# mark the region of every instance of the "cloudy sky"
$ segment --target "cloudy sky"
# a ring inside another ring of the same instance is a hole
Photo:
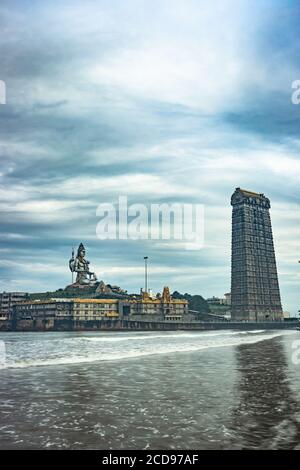
[[[291,103],[291,83],[300,77],[300,8],[298,0],[98,0],[92,1],[44,0],[0,0],[0,79],[5,81],[7,90],[6,105],[0,105],[0,209],[1,213],[0,290],[44,291],[63,287],[71,282],[68,264],[72,245],[85,244],[88,258],[100,279],[137,292],[143,284],[143,255],[148,254],[150,265],[150,287],[159,291],[164,284],[182,292],[198,293],[204,296],[222,295],[230,289],[231,194],[237,186],[264,193],[271,199],[271,211],[283,307],[294,313],[299,309],[300,256],[299,199],[300,175],[300,107]],[[205,243],[202,249],[187,252],[182,242],[158,240],[99,241],[96,236],[97,206],[104,202],[116,203],[119,196],[127,196],[129,203],[186,203],[203,204],[205,208]]]

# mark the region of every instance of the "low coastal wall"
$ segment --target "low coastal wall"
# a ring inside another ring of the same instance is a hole
[[[1,320],[0,323],[0,332],[5,331],[11,331],[12,327],[11,322],[10,322],[6,320]]]
[[[74,331],[121,330],[130,330],[134,331],[149,330],[162,330],[166,331],[181,330],[233,330],[231,329],[242,330],[271,329],[294,329],[298,326],[300,326],[300,322],[278,322],[274,321],[266,322],[207,322],[193,321],[185,322],[172,320],[168,321],[121,319],[106,319],[87,321],[74,321],[70,319],[66,320],[48,319],[42,319],[40,320],[26,320],[20,321],[13,327],[8,325],[5,331]]]

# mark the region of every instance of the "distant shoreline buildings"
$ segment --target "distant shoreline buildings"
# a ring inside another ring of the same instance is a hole
[[[179,299],[173,299],[167,287],[165,287],[161,296],[151,297],[148,293],[144,292],[141,297],[124,299],[116,299],[102,298],[104,299],[91,298],[53,299],[28,301],[20,302],[15,305],[13,315],[13,329],[18,330],[73,330],[96,329],[102,326],[108,327],[119,326],[116,322],[125,320],[136,321],[149,321],[153,320],[165,322],[172,321],[191,321],[194,317],[189,314],[188,301]]]
[[[90,271],[89,262],[85,258],[85,249],[82,243],[78,246],[76,258],[73,250],[69,265],[72,275],[76,273],[76,281],[64,288],[52,293],[31,294],[14,292],[0,294],[0,329],[6,322],[15,330],[62,330],[110,328],[128,322],[154,322],[184,324],[196,322],[225,322],[231,320],[241,322],[280,322],[287,318],[282,311],[269,210],[271,202],[264,195],[237,188],[231,198],[232,210],[232,249],[231,292],[224,294],[224,298],[212,297],[206,300],[199,296],[182,295],[175,291],[173,298],[168,287],[163,288],[163,293],[155,296],[146,288],[138,295],[131,294],[117,286],[106,285],[103,281],[97,281],[96,274]]]
[[[29,298],[29,294],[24,292],[2,292],[4,293],[0,293],[0,323],[2,320],[2,322],[10,320],[12,316],[13,312],[13,307],[18,303],[26,300]]]

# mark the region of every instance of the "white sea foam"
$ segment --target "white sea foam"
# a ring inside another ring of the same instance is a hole
[[[262,333],[266,331],[267,330],[253,330],[246,332],[249,333],[254,334],[261,333]]]
[[[254,333],[251,331],[247,331],[243,332],[239,331],[231,331],[213,332],[207,331],[199,332],[195,331],[194,333],[183,333],[179,332],[174,334],[170,334],[167,332],[163,334],[136,335],[120,337],[99,336],[91,337],[85,337],[79,338],[86,341],[97,342],[115,342],[128,341],[141,340],[148,339],[146,340],[161,339],[161,338],[168,339],[172,339],[189,338],[196,339],[200,337],[206,337],[225,336],[230,335],[230,336],[250,333]],[[256,330],[260,333],[265,330]]]
[[[280,331],[271,333],[263,334],[235,337],[230,337],[215,339],[210,339],[212,335],[207,335],[207,338],[195,344],[190,342],[178,343],[158,343],[154,345],[148,345],[146,348],[143,343],[137,347],[126,349],[118,349],[110,351],[100,350],[102,351],[87,351],[86,355],[75,354],[52,358],[48,356],[40,360],[35,359],[19,360],[12,361],[8,360],[5,366],[7,368],[23,368],[41,366],[52,366],[72,364],[89,363],[107,361],[117,361],[147,356],[169,354],[189,352],[193,352],[215,348],[238,346],[244,344],[253,344],[280,336],[287,332]]]

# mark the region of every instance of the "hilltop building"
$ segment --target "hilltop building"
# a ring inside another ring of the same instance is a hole
[[[106,299],[77,298],[69,299],[65,298],[59,299],[31,300],[18,303],[14,308],[13,321],[13,328],[19,330],[30,330],[35,329],[39,330],[92,329],[96,329],[106,327],[114,321],[114,326],[116,326],[116,320],[159,321],[188,321],[193,318],[189,313],[187,300],[173,299],[170,294],[169,289],[165,287],[162,295],[154,298],[150,297],[148,293],[144,292],[142,296],[129,299]]]

